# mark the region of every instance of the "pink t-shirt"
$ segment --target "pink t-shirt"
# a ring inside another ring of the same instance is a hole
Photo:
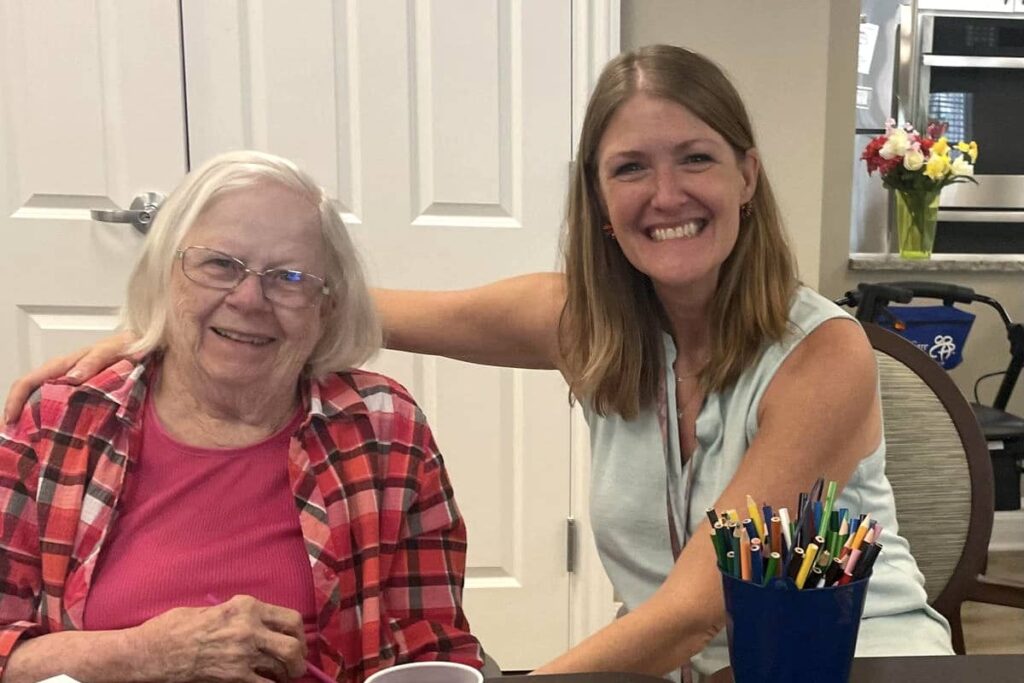
[[[209,606],[208,595],[223,600],[244,593],[265,602],[294,609],[303,616],[310,662],[320,662],[315,651],[317,628],[313,578],[287,471],[289,439],[302,421],[301,411],[279,432],[260,443],[241,448],[223,449],[198,448],[177,442],[164,430],[151,401],[147,396],[137,468],[129,470],[112,530],[103,546],[86,601],[83,624],[87,630],[121,629],[136,626],[175,607]]]

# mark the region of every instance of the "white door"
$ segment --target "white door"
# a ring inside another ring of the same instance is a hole
[[[450,289],[480,284],[499,277],[555,267],[571,147],[571,5],[569,0],[469,0],[329,2],[254,1],[242,4],[184,0],[183,27],[191,162],[195,165],[219,152],[240,147],[262,149],[294,159],[334,193],[376,286]],[[448,465],[470,537],[466,607],[473,630],[504,669],[532,669],[569,646],[569,575],[566,568],[566,519],[570,513],[569,409],[567,388],[556,373],[484,368],[463,363],[388,352],[370,365],[407,385],[426,411]]]
[[[36,0],[0,0],[0,269],[0,387],[5,391],[16,376],[46,359],[107,335],[116,324],[128,273],[137,255],[143,236],[130,225],[91,222],[88,209],[127,207],[137,194],[174,187],[186,169],[186,155],[177,3],[147,2]]]

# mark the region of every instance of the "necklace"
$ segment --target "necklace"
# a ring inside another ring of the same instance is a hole
[[[692,393],[682,402],[677,402],[678,407],[677,416],[681,421],[686,411],[702,396],[702,390],[698,383],[693,389]],[[684,380],[692,379],[698,376],[697,374],[681,377],[677,377],[677,388],[681,390]]]
[[[687,409],[691,407],[695,402],[697,398],[701,397],[701,393],[698,389],[698,391],[694,392],[677,411],[677,418],[682,420]]]
[[[692,379],[699,376],[707,366],[708,360],[706,357],[699,364],[696,371],[684,375],[679,373],[675,363],[673,363],[672,369],[678,384],[688,379]]]
[[[707,363],[706,359],[700,363],[699,367],[695,372],[685,375],[681,375],[676,372],[675,364],[673,364],[673,371],[675,375],[677,387],[681,386],[686,380],[697,378],[706,367]],[[681,405],[677,411],[677,418],[681,420],[684,416],[685,412],[695,401],[702,393],[698,387],[690,397]]]

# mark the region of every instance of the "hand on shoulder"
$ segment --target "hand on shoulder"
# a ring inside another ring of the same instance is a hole
[[[128,357],[127,349],[136,341],[136,336],[129,332],[120,332],[89,347],[85,347],[69,354],[52,359],[15,381],[10,387],[4,407],[4,424],[10,424],[17,419],[30,395],[40,386],[47,381],[64,376],[69,384],[77,384],[99,372],[119,360]]]

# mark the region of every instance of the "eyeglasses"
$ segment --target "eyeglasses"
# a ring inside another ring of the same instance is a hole
[[[323,278],[300,271],[282,268],[272,268],[260,272],[250,269],[246,263],[237,258],[203,246],[191,246],[176,252],[176,257],[181,261],[183,274],[192,281],[203,286],[221,290],[233,290],[250,274],[260,278],[264,297],[273,303],[292,308],[313,307],[321,296],[329,293],[329,288]]]

